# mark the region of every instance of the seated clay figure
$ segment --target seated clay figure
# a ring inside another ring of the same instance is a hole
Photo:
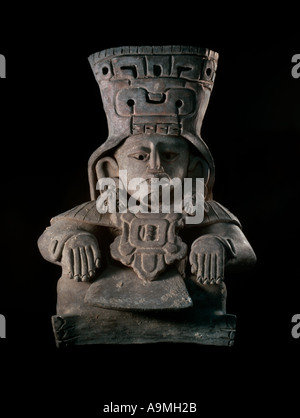
[[[206,344],[232,344],[235,327],[235,316],[226,314],[226,288],[224,279],[227,268],[244,268],[255,264],[255,255],[241,228],[239,220],[227,209],[212,199],[215,171],[213,159],[207,146],[200,135],[201,125],[213,85],[217,64],[218,54],[203,48],[179,46],[159,47],[125,47],[106,50],[92,55],[89,59],[100,89],[109,127],[109,137],[90,157],[88,168],[91,200],[53,218],[38,242],[41,253],[46,260],[61,265],[62,273],[57,289],[57,314],[52,318],[57,345],[103,343],[142,343],[162,341],[194,342]],[[182,212],[174,211],[174,194],[170,193],[169,211],[163,214],[160,188],[158,211],[151,213],[151,189],[146,196],[146,211],[139,210],[145,202],[140,201],[134,188],[127,187],[136,179],[144,179],[146,186],[162,179],[171,180],[177,178],[184,184],[185,179],[193,179],[192,202],[197,198],[196,179],[203,179],[203,207],[201,222],[192,222],[196,212],[191,213],[185,203],[182,190]],[[108,188],[101,190],[101,179],[112,179],[116,185],[115,210],[100,210],[99,204]],[[125,209],[119,195],[120,187],[126,190],[126,204],[135,196],[136,210]]]

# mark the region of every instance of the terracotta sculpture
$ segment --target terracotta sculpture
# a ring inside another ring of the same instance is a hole
[[[139,46],[108,49],[92,55],[89,60],[99,86],[109,129],[109,137],[90,157],[88,168],[91,200],[53,218],[37,244],[45,260],[62,265],[62,274],[57,286],[57,313],[52,319],[57,345],[107,343],[190,342],[205,344],[228,345],[233,344],[236,316],[226,313],[226,287],[223,279],[227,268],[247,267],[255,263],[255,254],[243,233],[238,219],[228,210],[212,198],[215,172],[213,159],[200,133],[203,119],[213,86],[217,66],[218,54],[205,48],[178,46]],[[188,201],[182,188],[179,202],[174,180],[185,186],[185,179],[192,179]],[[141,187],[158,184],[155,192],[150,188],[144,193],[138,193]],[[163,192],[164,183],[168,184],[169,198]],[[202,216],[194,208],[202,209]]]

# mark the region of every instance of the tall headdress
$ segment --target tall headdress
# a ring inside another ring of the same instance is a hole
[[[96,79],[99,85],[104,108],[107,117],[109,133],[107,140],[91,155],[88,166],[91,198],[95,199],[97,195],[96,187],[97,179],[95,168],[97,161],[131,135],[146,134],[157,134],[179,136],[187,139],[197,148],[208,164],[209,174],[207,181],[208,194],[211,195],[214,181],[214,165],[212,157],[207,146],[201,138],[201,126],[213,86],[217,67],[218,54],[208,49],[191,46],[128,46],[104,50],[90,56],[89,60]]]

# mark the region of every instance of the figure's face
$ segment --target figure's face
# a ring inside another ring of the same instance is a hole
[[[115,152],[114,156],[118,164],[120,170],[127,170],[127,181],[129,182],[134,178],[143,178],[148,181],[152,178],[159,178],[166,177],[170,179],[177,177],[183,180],[187,175],[189,160],[189,147],[188,143],[184,138],[175,136],[155,135],[137,135],[127,138],[125,141]]]

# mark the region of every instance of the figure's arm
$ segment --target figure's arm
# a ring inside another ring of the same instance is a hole
[[[101,260],[101,256],[97,239],[95,236],[96,227],[87,223],[79,222],[74,220],[58,219],[51,226],[47,228],[38,240],[38,247],[43,257],[48,261],[62,266],[63,272],[67,274],[76,281],[87,281],[95,275],[96,269],[100,267]]]
[[[203,284],[210,283],[210,284],[219,283],[224,279],[224,270],[228,268],[241,269],[254,265],[256,261],[256,257],[254,252],[248,241],[239,226],[233,223],[220,222],[201,227],[201,235],[193,242],[190,255],[191,272],[196,275],[198,281]]]

